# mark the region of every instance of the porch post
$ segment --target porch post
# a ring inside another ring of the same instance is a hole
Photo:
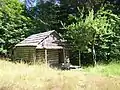
[[[65,48],[63,46],[63,55],[64,65],[66,63],[65,60]]]
[[[47,49],[45,47],[45,63],[47,67]]]

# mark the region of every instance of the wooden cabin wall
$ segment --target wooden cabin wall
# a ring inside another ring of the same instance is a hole
[[[45,60],[45,50],[43,49],[36,49],[36,62],[40,63],[43,62],[44,64]]]
[[[59,63],[59,50],[55,49],[48,49],[47,52],[47,63],[51,65],[58,65]],[[36,52],[36,59],[38,60],[35,60],[39,62],[40,60],[41,62],[45,62],[45,50],[43,49],[37,49]]]
[[[51,65],[58,65],[59,63],[59,51],[58,50],[54,50],[53,48],[53,50],[51,49],[46,51],[48,51],[48,63]]]
[[[19,47],[21,46],[17,47],[16,46],[14,53],[15,60],[22,60],[26,62],[34,62],[34,61],[36,58],[36,51],[35,47],[30,47],[26,46],[22,47],[23,46]]]

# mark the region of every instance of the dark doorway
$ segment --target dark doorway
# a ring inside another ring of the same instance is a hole
[[[58,53],[59,57],[59,64],[64,63],[64,60],[63,49],[60,49]]]

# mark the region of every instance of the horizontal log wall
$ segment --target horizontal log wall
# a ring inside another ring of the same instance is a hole
[[[35,47],[16,47],[15,51],[14,52],[15,59],[17,60],[20,59],[18,60],[23,60],[27,62],[34,62],[35,59],[35,62],[45,62],[45,50],[43,49],[37,49],[37,51]],[[51,65],[55,65],[59,64],[59,50],[54,50],[56,49],[51,50],[53,49],[48,49],[47,52],[47,60],[48,58],[47,62]]]
[[[27,62],[34,62],[34,61],[36,58],[36,51],[35,47],[16,47],[14,53],[15,58],[16,60],[20,59]]]
[[[59,64],[59,55],[58,52],[59,54],[58,50],[53,49],[55,50],[50,49],[50,51],[48,48],[47,53],[47,57],[48,61],[47,59],[48,64],[52,65],[56,65]],[[37,49],[36,52],[36,58],[37,60],[36,61],[40,62],[38,61],[45,62],[45,50],[43,49]]]
[[[48,63],[51,65],[58,65],[59,63],[59,56],[58,52],[59,54],[58,50],[48,50]]]
[[[43,49],[37,49],[36,52],[36,62],[45,62],[45,50]]]

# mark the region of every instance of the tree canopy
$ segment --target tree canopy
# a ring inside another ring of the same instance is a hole
[[[119,56],[120,50],[120,31],[119,33],[120,25],[120,1],[118,0],[57,0],[57,4],[55,0],[47,0],[45,3],[44,0],[38,0],[36,4],[32,7],[29,9],[25,4],[27,3],[22,3],[17,0],[0,0],[0,54],[9,52],[9,51],[13,49],[14,45],[22,40],[28,36],[32,34],[41,32],[46,31],[53,30],[53,29],[62,34],[62,35],[68,42],[71,46],[72,50],[71,54],[72,58],[71,57],[71,62],[76,63],[78,59],[78,50],[81,51],[81,60],[85,62],[92,60],[95,64],[96,61],[104,62],[108,62],[115,59],[115,60],[119,60],[120,58],[120,54]],[[73,57],[75,60],[72,59]]]
[[[23,5],[17,0],[0,0],[0,41],[1,45],[5,44],[3,45],[5,46],[1,47],[1,53],[2,51],[2,50],[6,49],[7,50],[11,49],[15,44],[16,43],[20,42],[27,34],[28,30],[29,32],[30,24],[30,18],[26,16],[25,17],[24,5]]]

